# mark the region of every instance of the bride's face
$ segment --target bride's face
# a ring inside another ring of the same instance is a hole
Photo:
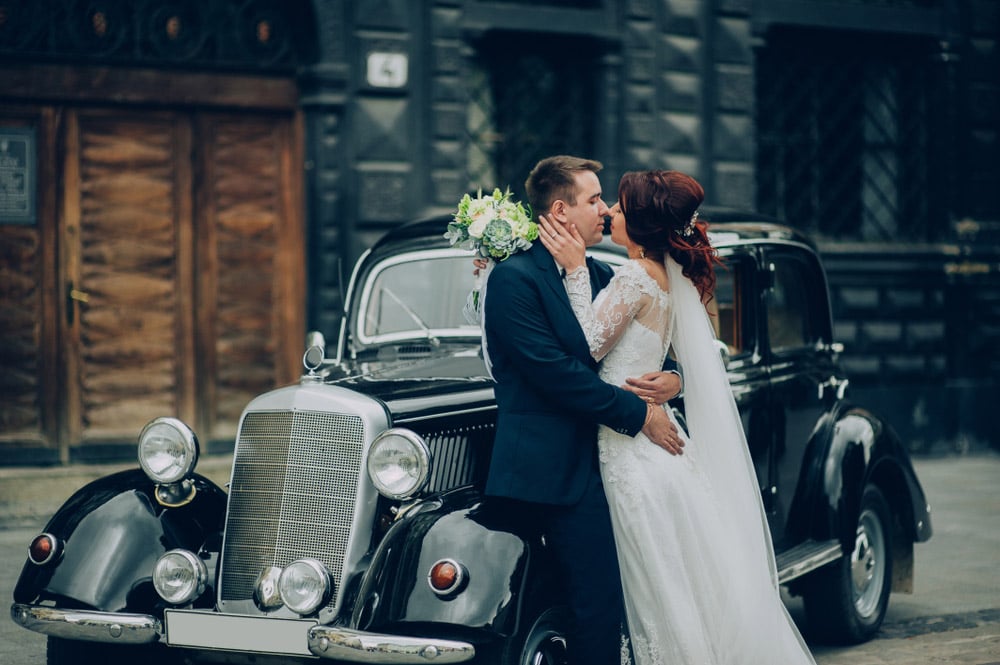
[[[611,219],[610,225],[611,233],[610,235],[613,242],[619,245],[627,247],[630,243],[625,224],[625,218],[621,208],[620,202],[616,202],[610,209],[608,213]]]

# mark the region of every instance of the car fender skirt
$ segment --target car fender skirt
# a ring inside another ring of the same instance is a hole
[[[452,625],[506,635],[514,629],[528,576],[536,577],[543,574],[528,565],[533,561],[539,561],[526,539],[510,530],[496,529],[484,519],[478,503],[467,508],[446,504],[439,509],[421,512],[403,518],[386,534],[362,583],[353,625],[364,630],[381,630],[388,626],[431,623]],[[463,570],[464,582],[450,593],[436,593],[427,578],[435,563],[443,560],[455,561]]]
[[[161,633],[161,623],[156,617],[143,614],[114,613],[83,610],[69,610],[28,604],[14,603],[11,607],[11,616],[14,622],[27,629],[43,634],[66,639],[121,644],[144,644],[158,641]]]

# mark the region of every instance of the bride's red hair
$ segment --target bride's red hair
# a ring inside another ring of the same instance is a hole
[[[716,282],[714,267],[723,263],[707,237],[707,223],[697,218],[695,213],[704,200],[704,189],[694,178],[678,171],[662,170],[626,172],[619,181],[618,200],[625,217],[626,230],[631,240],[643,248],[647,256],[661,260],[668,253],[682,268],[682,272],[697,288],[703,302],[708,302],[712,297]]]

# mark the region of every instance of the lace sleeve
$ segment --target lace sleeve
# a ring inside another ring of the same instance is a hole
[[[581,268],[567,275],[566,282],[570,303],[585,335],[593,358],[599,361],[611,350],[649,297],[640,287],[641,282],[635,272],[644,270],[635,263],[627,263],[618,269],[607,286],[601,290],[593,301],[588,270]]]

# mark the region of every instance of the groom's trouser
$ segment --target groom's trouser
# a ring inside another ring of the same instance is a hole
[[[582,499],[574,506],[559,506],[511,501],[507,502],[541,530],[553,555],[558,571],[562,573],[573,620],[567,639],[570,665],[616,665],[620,662],[621,626],[624,619],[624,611],[618,563],[608,505],[599,474],[595,468]]]

